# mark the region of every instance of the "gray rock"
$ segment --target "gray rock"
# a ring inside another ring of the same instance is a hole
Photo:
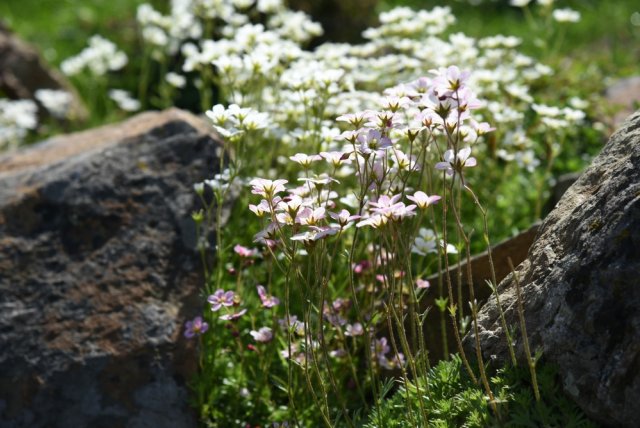
[[[38,89],[46,89],[63,90],[72,94],[73,98],[68,117],[72,120],[85,120],[89,114],[77,93],[70,83],[59,73],[48,66],[35,49],[16,36],[5,26],[0,24],[0,91],[13,99],[31,99],[35,101],[35,94]],[[42,105],[38,103],[39,115],[43,116],[48,114]]]
[[[181,337],[183,321],[202,311],[198,293],[202,283],[200,262],[193,247],[184,245],[195,240],[183,236],[191,212],[200,206],[191,184],[212,176],[217,143],[205,122],[179,109],[142,114],[121,124],[56,138],[0,158],[0,393],[0,427],[196,427],[196,419],[187,403],[186,381],[195,373],[196,363],[193,346]]]
[[[636,427],[640,387],[640,111],[632,115],[619,131],[614,134],[601,153],[565,194],[543,223],[526,260],[516,268],[522,287],[528,335],[532,348],[543,350],[543,360],[558,366],[564,389],[588,415],[607,426]],[[480,335],[484,354],[504,361],[508,355],[494,300],[490,299],[480,312]],[[517,325],[514,275],[509,275],[499,286],[508,324]],[[524,357],[522,340],[518,340],[516,348],[519,359]],[[469,336],[465,344],[473,344]]]

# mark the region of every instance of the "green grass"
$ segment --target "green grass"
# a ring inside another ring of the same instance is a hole
[[[66,58],[76,54],[86,46],[88,38],[95,34],[100,34],[114,41],[122,48],[136,46],[136,30],[134,20],[137,6],[145,0],[30,0],[3,0],[0,4],[0,15],[7,24],[25,40],[36,46],[50,63],[57,65]]]
[[[481,428],[490,427],[553,427],[596,428],[596,424],[587,418],[580,408],[563,394],[560,388],[556,368],[542,364],[537,370],[541,399],[538,403],[535,399],[528,371],[521,367],[506,367],[495,372],[490,380],[496,399],[497,413],[492,411],[482,387],[473,383],[465,371],[459,356],[455,355],[448,361],[441,361],[430,370],[427,381],[430,390],[426,391],[424,379],[421,379],[421,391],[429,417],[428,424],[418,416],[414,414],[415,422],[412,426]],[[402,428],[407,426],[408,414],[407,402],[410,402],[415,412],[418,407],[417,390],[413,383],[407,387],[403,385],[394,393],[387,396],[380,407],[373,410],[369,416],[365,428],[374,428],[382,425],[389,428]]]
[[[570,57],[586,66],[597,66],[612,75],[625,75],[636,74],[640,72],[637,59],[640,53],[640,26],[634,26],[631,21],[631,16],[636,12],[640,13],[640,6],[636,0],[617,0],[613,2],[602,0],[556,0],[555,5],[559,8],[570,7],[580,12],[582,16],[580,22],[575,24],[566,24],[566,31],[562,45],[552,56],[553,63],[558,63]],[[465,1],[403,0],[382,0],[380,6],[381,11],[392,7],[404,5],[416,8],[431,8],[437,5],[446,5],[451,7],[457,19],[454,29],[474,38],[500,34],[517,36],[523,39],[523,53],[539,57],[540,49],[535,46],[532,31],[521,9],[508,6],[508,0],[476,6],[469,6]]]

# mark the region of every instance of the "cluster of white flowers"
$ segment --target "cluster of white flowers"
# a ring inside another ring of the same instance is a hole
[[[261,129],[267,128],[269,124],[269,117],[267,114],[258,112],[250,108],[242,108],[235,103],[226,108],[219,103],[206,113],[213,123],[214,128],[224,137],[230,139],[244,135],[245,133]]]
[[[562,23],[574,23],[579,21],[581,17],[580,13],[576,11],[569,8],[565,8],[561,9],[554,9],[552,12],[552,16],[555,21]],[[510,3],[511,6],[524,8],[528,6],[533,0],[511,0]],[[549,10],[552,8],[555,0],[537,0],[537,4],[546,9]]]
[[[140,102],[132,97],[130,93],[124,90],[118,89],[111,89],[108,93],[109,97],[117,104],[120,109],[129,112],[134,112],[139,110],[141,106]]]
[[[581,16],[579,12],[576,11],[569,8],[563,9],[557,9],[553,11],[552,15],[554,19],[558,22],[564,23],[565,22],[574,23],[579,21]]]
[[[101,76],[105,74],[109,71],[114,71],[122,69],[127,63],[128,59],[125,53],[119,50],[115,44],[99,35],[95,35],[90,38],[88,47],[83,50],[76,56],[69,58],[62,62],[61,69],[68,76],[76,75],[87,69],[95,76]]]
[[[52,89],[39,89],[34,94],[37,101],[39,101],[46,110],[54,117],[58,119],[63,119],[67,117],[73,101],[73,97],[69,91]]]
[[[434,164],[435,169],[444,171],[447,176],[463,177],[463,169],[475,167],[477,162],[470,152],[480,136],[493,130],[486,122],[478,123],[470,113],[483,105],[466,84],[471,74],[453,66],[432,71],[434,78],[425,77],[387,89],[379,102],[382,110],[364,110],[339,116],[336,120],[347,124],[346,129],[330,144],[319,143],[319,148],[329,148],[316,154],[297,153],[289,159],[303,167],[298,179],[304,184],[293,188],[285,187],[289,180],[257,178],[250,181],[253,193],[263,197],[259,204],[250,206],[251,211],[261,217],[266,216],[271,220],[263,230],[256,235],[256,241],[263,243],[275,242],[277,233],[289,226],[294,226],[295,234],[289,239],[308,243],[341,233],[350,226],[383,229],[387,224],[400,223],[441,200],[439,195],[429,196],[421,189],[409,195],[406,177],[426,170],[435,152],[443,151],[442,161]],[[340,183],[341,191],[346,190],[336,177],[356,177],[356,193],[361,195],[357,202],[358,212],[355,216],[345,209],[337,210],[338,189],[332,190],[333,184]],[[448,253],[455,253],[457,249],[425,231],[421,231],[413,246],[413,252],[422,255],[438,251],[438,246]],[[313,164],[325,164],[331,172],[310,176]],[[433,146],[438,136],[448,140],[447,146],[436,150]],[[225,111],[219,107],[217,117],[224,117]],[[283,196],[278,195],[286,191],[290,194]]]
[[[36,129],[38,124],[37,113],[37,106],[32,100],[16,100],[0,99],[0,148],[15,147],[26,136],[28,132]]]
[[[265,133],[277,143],[302,146],[301,150],[311,147],[331,149],[332,140],[341,132],[332,121],[342,111],[361,111],[381,100],[380,91],[400,81],[410,81],[424,75],[427,70],[456,64],[473,72],[469,82],[486,101],[486,108],[479,113],[480,119],[496,124],[499,130],[495,137],[503,160],[529,159],[535,150],[512,144],[507,136],[522,130],[522,122],[529,111],[538,112],[547,132],[563,133],[581,118],[579,113],[562,109],[562,116],[542,114],[532,106],[540,103],[533,88],[537,81],[553,74],[553,70],[516,50],[522,41],[515,37],[498,35],[477,40],[460,33],[447,34],[456,20],[448,6],[418,11],[403,6],[380,14],[380,26],[366,30],[363,34],[368,41],[357,45],[326,43],[311,51],[304,50],[303,45],[322,32],[321,27],[302,12],[294,12],[286,8],[281,0],[171,0],[169,15],[163,15],[148,4],[139,6],[137,16],[143,37],[153,52],[154,59],[180,56],[182,63],[166,74],[166,85],[182,89],[191,78],[204,95],[214,85],[218,87],[223,101],[265,113],[257,117],[256,128],[265,125],[264,118],[269,117],[269,128]],[[63,69],[70,75],[88,67],[97,74],[123,66],[127,58],[105,39],[95,36],[87,50],[63,63]],[[119,91],[112,96],[124,110],[134,111],[139,105]],[[232,137],[244,131],[240,127],[216,125],[223,136]],[[576,18],[568,10],[560,9],[554,12],[555,19],[567,21]],[[552,7],[551,0],[537,0],[541,6]],[[528,1],[514,1],[513,5],[524,6]],[[537,162],[526,163],[528,171]],[[251,20],[260,14],[259,24]]]

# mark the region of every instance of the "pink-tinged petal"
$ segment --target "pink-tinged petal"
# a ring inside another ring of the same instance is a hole
[[[464,164],[465,167],[473,167],[477,165],[477,161],[476,158],[472,157],[471,157],[467,159]]]
[[[421,279],[417,279],[416,282],[416,284],[417,288],[422,289],[426,289],[430,287],[430,285],[429,281]]]
[[[448,162],[438,162],[437,164],[436,162],[435,168],[439,170],[446,170],[451,168],[451,164]]]

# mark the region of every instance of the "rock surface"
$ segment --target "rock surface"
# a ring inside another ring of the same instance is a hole
[[[73,100],[67,117],[72,120],[84,120],[88,114],[76,92],[64,77],[47,66],[35,49],[17,37],[3,25],[0,24],[0,91],[13,99],[29,99],[36,100],[35,94],[38,89],[46,89],[63,90],[72,94]],[[40,116],[47,114],[42,105],[38,103]]]
[[[200,264],[195,254],[195,230],[189,214],[199,206],[191,185],[212,175],[217,144],[207,125],[193,115],[175,109],[159,113],[144,113],[121,124],[52,139],[0,159],[0,413],[0,427],[196,427],[196,420],[187,404],[188,392],[185,383],[195,371],[194,349],[181,337],[183,321],[199,313]]]
[[[532,348],[542,350],[544,360],[558,367],[564,389],[588,415],[606,426],[636,427],[640,387],[640,112],[638,110],[611,138],[601,153],[568,191],[544,222],[526,260],[517,267],[523,296],[528,335]],[[490,299],[480,312],[481,339],[484,354],[503,360],[508,356],[494,300]],[[499,285],[508,325],[517,325],[517,318],[514,277],[510,275]],[[522,339],[516,345],[517,356],[523,358]]]

